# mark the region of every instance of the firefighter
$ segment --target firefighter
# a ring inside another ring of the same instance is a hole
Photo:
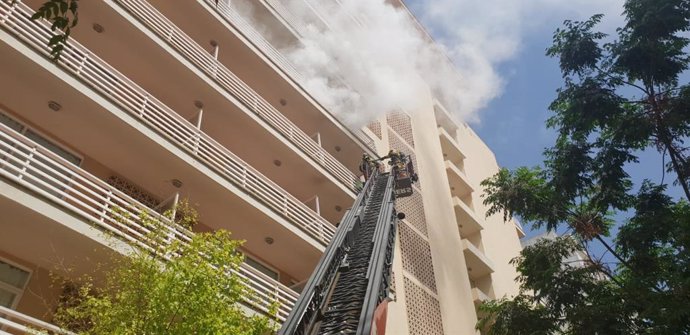
[[[365,182],[367,180],[368,180],[371,175],[378,164],[366,153],[364,153],[362,157],[362,160],[359,167],[359,171],[363,174]]]
[[[387,155],[381,158],[382,159],[389,159],[389,165],[390,165],[395,169],[404,168],[404,159],[405,155],[402,153],[398,151],[391,149]]]
[[[393,168],[394,172],[402,170],[406,170],[408,173],[412,182],[418,181],[418,175],[414,172],[414,168],[412,163],[408,156],[402,152],[391,149],[388,154],[381,159],[389,158],[389,163]]]
[[[407,169],[411,177],[411,180],[413,183],[418,181],[418,175],[415,173],[413,164],[412,164],[411,160],[408,160],[407,165]]]

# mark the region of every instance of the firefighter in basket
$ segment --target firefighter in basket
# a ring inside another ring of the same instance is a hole
[[[364,175],[365,181],[369,179],[373,173],[375,169],[381,169],[380,161],[388,159],[388,163],[391,167],[391,172],[395,179],[395,189],[396,197],[406,197],[413,194],[412,184],[418,180],[418,175],[414,172],[414,168],[408,157],[404,153],[394,150],[390,150],[388,154],[385,156],[375,160],[371,158],[368,154],[364,153],[359,168],[360,172]]]
[[[396,179],[400,179],[409,177],[412,182],[418,181],[418,177],[414,170],[414,167],[409,157],[402,152],[391,149],[388,154],[379,160],[389,159],[389,164],[392,168],[393,171],[396,176]]]

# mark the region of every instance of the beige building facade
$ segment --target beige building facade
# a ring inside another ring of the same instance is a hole
[[[248,259],[238,274],[247,277],[260,300],[246,303],[255,312],[264,313],[275,298],[281,303],[278,318],[285,318],[334,233],[339,220],[356,197],[359,180],[358,163],[363,152],[384,156],[391,148],[411,155],[420,177],[414,196],[398,200],[397,207],[408,216],[399,226],[394,263],[394,301],[389,305],[388,334],[475,334],[476,306],[483,300],[517,294],[516,271],[508,262],[519,253],[522,231],[518,224],[485,215],[480,182],[499,170],[494,155],[468,125],[456,119],[431,90],[419,89],[424,102],[418,109],[390,112],[360,129],[350,129],[303,87],[302,76],[280,50],[300,42],[301,24],[279,0],[255,0],[251,18],[238,9],[242,1],[107,0],[80,2],[80,22],[58,62],[51,61],[46,43],[50,37],[49,24],[28,19],[43,0],[0,1],[0,283],[0,330],[13,334],[38,329],[54,330],[50,317],[63,290],[51,284],[51,276],[78,277],[135,245],[143,245],[146,229],[136,217],[143,211],[172,227],[174,222],[163,214],[184,198],[199,210],[198,232],[224,228],[246,242],[242,250]],[[171,228],[171,234],[181,238],[194,233]]]

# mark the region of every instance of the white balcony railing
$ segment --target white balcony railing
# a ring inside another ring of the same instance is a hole
[[[303,77],[289,60],[280,52],[276,49],[227,1],[220,1],[216,4],[216,0],[203,0],[206,4],[212,8],[228,23],[234,27],[248,40],[254,45],[293,79],[299,83],[303,82]]]
[[[263,0],[267,6],[271,8],[300,35],[304,36],[307,28],[305,22],[283,4],[284,1],[278,0]],[[302,11],[309,10],[313,16],[314,22],[320,28],[325,27],[330,29],[326,19],[323,18],[319,10],[308,1],[304,1],[290,4]]]
[[[349,189],[355,191],[358,179],[355,175],[304,132],[295,125],[286,117],[202,47],[147,2],[143,0],[114,0],[132,15],[150,29],[173,48],[181,55],[237,99],[246,107],[253,112],[326,170]]]
[[[289,25],[291,29],[299,35],[304,35],[304,25],[295,13],[280,1],[276,0],[263,0],[267,6],[274,10],[280,17],[283,21]]]
[[[81,45],[75,39],[70,39],[63,52],[58,64],[66,71],[109,99],[125,111],[147,126],[160,134],[250,195],[264,204],[325,246],[333,236],[335,227],[307,206],[221,145],[145,91]],[[8,1],[0,0],[0,26],[21,39],[41,54],[49,55],[47,42],[51,35],[49,26],[45,21],[35,22],[30,20],[33,11],[27,6],[18,1],[12,6]]]
[[[288,76],[298,84],[304,87],[305,81],[304,76],[298,71],[294,65],[283,53],[279,51],[268,41],[233,7],[232,2],[220,1],[216,4],[216,0],[201,0],[216,11],[219,15],[223,19],[232,26],[260,51],[272,62]],[[288,24],[299,32],[302,26],[296,21],[295,16],[290,10],[278,1],[269,1],[270,5]],[[372,138],[360,129],[351,129],[352,133],[367,147],[373,152],[377,152],[372,142]]]
[[[4,125],[0,123],[0,176],[36,192],[79,216],[99,229],[130,243],[152,250],[146,235],[150,231],[142,221],[140,213],[145,213],[151,218],[161,221],[164,227],[169,230],[169,236],[184,242],[190,240],[193,233],[173,223],[171,219],[149,208],[105,182],[83,170]],[[246,302],[265,313],[275,300],[280,303],[278,316],[282,319],[288,315],[298,296],[294,291],[244,264],[235,273],[246,280],[256,299]]]
[[[17,331],[22,334],[41,334],[72,335],[76,335],[76,334],[60,328],[51,324],[26,315],[0,305],[0,334],[12,334],[15,332],[9,333],[2,330],[4,329],[13,331]]]

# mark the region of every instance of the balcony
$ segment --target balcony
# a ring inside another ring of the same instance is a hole
[[[281,188],[189,122],[180,116],[84,48],[72,39],[67,46],[59,63],[63,69],[106,97],[145,126],[156,131],[169,141],[194,157],[198,163],[206,166],[273,210],[309,235],[320,241],[325,246],[333,235],[335,228],[303,203]],[[44,24],[36,24],[27,19],[32,13],[29,8],[21,4],[15,5],[16,10],[10,12],[12,7],[3,1],[0,5],[0,14],[11,14],[3,25],[39,52],[47,54],[46,44],[49,34]]]
[[[482,303],[486,301],[491,300],[491,298],[477,287],[473,287],[472,289],[472,293],[473,301],[475,305],[475,307],[477,307]]]
[[[461,236],[462,237],[467,237],[472,235],[478,232],[483,229],[481,222],[476,216],[473,210],[457,197],[453,197],[452,199],[457,222]]]
[[[522,238],[526,236],[526,235],[522,226],[521,223],[514,219],[513,218],[513,223],[515,226],[518,236],[518,238]]]
[[[272,13],[276,19],[283,23],[284,26],[296,36],[302,35],[304,26],[290,10],[279,0],[260,0],[260,1],[268,11]],[[323,27],[323,24],[319,25]]]
[[[350,166],[349,158],[353,155],[359,156],[362,148],[375,152],[370,138],[361,130],[351,130],[346,127],[308,92],[304,88],[305,81],[303,76],[285,56],[272,45],[276,42],[284,47],[289,47],[298,42],[296,38],[297,34],[291,27],[296,22],[286,23],[292,16],[283,17],[276,14],[290,11],[278,1],[271,1],[264,11],[259,5],[254,7],[252,13],[254,17],[247,18],[238,12],[235,7],[245,5],[239,1],[230,2],[210,0],[198,0],[207,13],[199,13],[199,16],[211,14],[203,26],[197,25],[184,18],[196,12],[197,6],[191,2],[177,2],[150,0],[151,4],[159,10],[166,17],[177,23],[183,31],[196,31],[195,36],[214,36],[222,46],[219,60],[227,66],[262,96],[281,96],[290,103],[281,107],[280,111],[308,133],[320,132],[328,135],[323,137],[323,147],[347,166],[353,169],[357,166]],[[249,21],[262,22],[266,27],[274,23],[280,27],[270,27],[272,41],[268,41]],[[251,55],[242,55],[243,64],[236,64],[237,53],[254,52],[256,60],[262,64],[254,64]],[[220,33],[212,22],[217,20],[228,30]],[[222,52],[229,47],[233,49],[232,53]],[[341,151],[333,150],[334,146],[340,147]],[[242,46],[232,37],[237,37]],[[270,65],[264,69],[263,63]]]
[[[0,334],[45,334],[76,335],[76,334],[60,328],[56,326],[10,309],[0,305]],[[12,332],[8,333],[3,330],[8,330]]]
[[[351,162],[351,157],[359,157],[362,148],[354,143],[351,138],[334,140],[327,136],[321,136],[321,144],[311,136],[326,130],[330,134],[347,134],[346,129],[341,124],[326,123],[322,114],[320,118],[307,112],[312,107],[303,98],[289,97],[281,100],[277,88],[288,85],[286,79],[258,80],[273,77],[266,73],[266,63],[257,63],[248,57],[246,46],[237,46],[224,57],[216,58],[184,31],[149,3],[143,0],[116,0],[110,5],[124,17],[136,26],[140,22],[153,42],[165,46],[165,50],[175,57],[179,57],[185,60],[183,64],[193,70],[202,80],[207,81],[224,96],[230,97],[240,110],[254,118],[301,153],[326,175],[331,177],[344,188],[351,191],[355,191],[356,177],[349,169],[356,170],[357,160]],[[182,13],[186,16],[196,13],[178,8],[176,13],[170,9],[166,12],[170,15]],[[163,1],[158,6],[180,5],[182,3]],[[326,148],[338,154],[344,164],[333,156]],[[287,115],[297,120],[303,127],[298,127]],[[279,112],[275,106],[284,104]],[[221,38],[229,34],[225,33],[216,35]],[[233,64],[233,71],[228,66],[229,62]],[[300,128],[308,129],[309,135]],[[194,29],[204,29],[197,25]],[[282,87],[281,92],[289,89]],[[274,100],[273,104],[266,99]],[[240,73],[243,79],[236,72]]]
[[[436,99],[434,99],[434,114],[438,127],[443,128],[448,134],[452,134],[449,137],[454,139],[456,133],[458,129],[458,126],[450,112]]]
[[[36,208],[36,201],[30,202],[35,213],[30,214],[20,208],[21,204],[7,204],[2,212],[12,218],[5,229],[5,234],[0,240],[5,247],[25,253],[31,257],[48,258],[52,253],[45,247],[53,243],[43,243],[39,241],[50,241],[57,236],[64,236],[58,242],[62,249],[70,249],[77,257],[86,258],[99,257],[86,243],[75,243],[75,232],[90,237],[89,242],[97,238],[96,232],[101,232],[129,245],[136,245],[153,251],[146,236],[149,230],[141,221],[140,214],[145,213],[151,218],[161,221],[168,230],[169,237],[183,241],[189,241],[193,233],[174,224],[171,219],[147,207],[110,185],[10,129],[0,123],[0,182],[6,180],[9,184],[3,190],[14,203],[26,198],[27,190],[61,209],[61,220],[81,220],[81,229],[73,225],[59,234],[47,228],[46,223],[55,226],[55,221],[39,217],[46,212]],[[299,296],[289,288],[243,264],[235,275],[245,278],[257,299],[245,301],[249,306],[261,312],[267,312],[275,299],[280,303],[279,318],[284,319]],[[34,225],[45,224],[37,229],[32,229],[26,226],[13,227],[30,215],[38,218],[30,220]],[[32,242],[35,246],[26,250],[27,235],[11,236],[27,233],[26,229],[30,229]],[[108,243],[110,247],[122,252],[118,244]],[[15,186],[15,191],[9,190],[10,186]],[[47,254],[39,255],[43,249]]]
[[[516,229],[517,235],[518,233],[518,238],[522,238],[526,236],[524,229],[522,225],[518,220],[513,218],[512,220],[511,220]]]
[[[470,279],[477,280],[490,274],[494,272],[493,264],[491,262],[484,254],[483,252],[476,247],[466,239],[462,239],[463,251],[465,258],[469,274]]]
[[[218,84],[198,67],[192,63],[130,15],[114,1],[99,1],[79,9],[81,20],[88,23],[73,32],[70,42],[79,41],[116,70],[110,79],[117,82],[122,76],[127,78],[161,101],[182,118],[193,121],[196,125],[203,111],[203,120],[197,128],[202,128],[209,136],[296,197],[302,201],[317,196],[321,202],[321,216],[332,222],[336,222],[343,216],[335,208],[346,208],[354,197],[353,192],[322,165],[283,135],[273,126]],[[354,144],[337,146],[332,144],[327,136],[322,136],[321,148],[343,149],[336,156],[353,170],[357,170],[358,159],[352,159],[361,155],[361,148]],[[228,55],[237,56],[236,64],[246,61],[240,55],[250,50],[243,45],[239,50],[228,49]],[[92,20],[104,26],[106,31],[98,33],[88,25]],[[205,15],[203,8],[195,2],[183,2],[190,4]],[[35,7],[42,0],[25,0]],[[202,112],[196,105],[197,101],[204,103]],[[282,161],[282,169],[276,166],[274,161]],[[280,108],[277,99],[273,99],[272,104]],[[285,173],[286,168],[300,173]],[[33,43],[31,47],[40,47],[40,43]],[[313,137],[319,134],[305,132]],[[222,34],[229,35],[223,27]],[[324,155],[324,164],[329,162]],[[11,30],[6,30],[11,34],[17,34]],[[210,24],[215,20],[210,16]],[[296,137],[294,142],[302,140]],[[309,138],[312,144],[317,142]],[[249,138],[252,145],[247,145]]]
[[[452,196],[457,197],[463,199],[470,195],[474,190],[470,184],[464,172],[460,170],[457,166],[450,161],[446,159],[445,164],[451,191]]]
[[[441,127],[438,127],[439,137],[444,158],[444,159],[448,160],[458,167],[462,170],[464,166],[464,160],[466,157],[462,150],[457,143],[454,137],[447,132],[445,128]]]

